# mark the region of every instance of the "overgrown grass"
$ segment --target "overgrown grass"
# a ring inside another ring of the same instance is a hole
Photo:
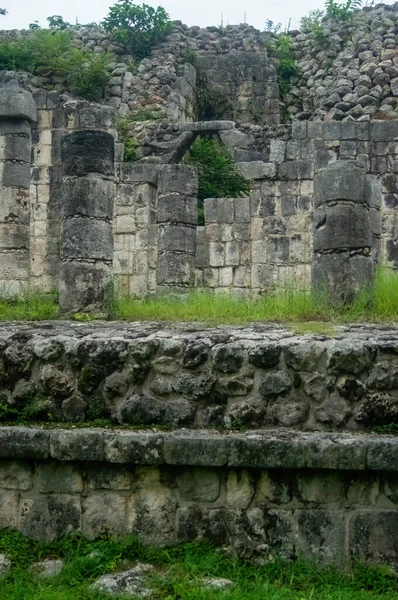
[[[57,318],[59,311],[57,294],[33,294],[24,294],[19,297],[9,299],[0,296],[0,321],[9,321],[16,320],[27,321],[52,320]]]
[[[327,294],[322,292],[309,292],[292,285],[279,290],[269,292],[257,298],[239,297],[232,294],[214,294],[210,291],[193,291],[179,297],[173,296],[155,296],[142,299],[112,295],[107,316],[108,320],[141,321],[151,320],[160,321],[199,321],[211,324],[244,324],[252,322],[272,322],[289,323],[300,333],[322,333],[326,335],[334,335],[334,324],[355,322],[396,322],[398,318],[398,273],[389,269],[380,269],[377,273],[373,288],[362,292],[352,304],[346,306],[331,302]],[[57,319],[59,312],[56,295],[45,295],[35,294],[9,300],[0,297],[0,321],[11,320],[38,320]],[[70,315],[70,319],[89,321],[96,317],[84,313]]]
[[[267,293],[257,299],[244,298],[231,295],[215,295],[209,292],[194,292],[179,300],[169,297],[140,300],[129,298],[120,298],[115,301],[115,317],[122,320],[128,320],[203,321],[215,324],[242,324],[250,322],[275,321],[284,323],[319,322],[340,323],[374,321],[390,322],[398,320],[398,273],[388,269],[380,269],[377,273],[373,288],[362,292],[352,304],[346,306],[332,303],[326,292],[308,292],[293,285],[281,290]],[[312,330],[320,330],[314,324]],[[331,327],[327,332],[332,333]]]
[[[126,569],[137,560],[154,565],[157,571],[148,584],[154,591],[154,600],[364,600],[380,599],[391,600],[398,598],[398,580],[387,569],[356,566],[347,574],[332,568],[320,570],[310,563],[299,561],[293,564],[287,564],[280,560],[259,566],[228,557],[205,542],[170,548],[157,549],[145,547],[135,539],[128,538],[121,541],[102,540],[91,542],[77,536],[50,543],[27,540],[15,533],[0,532],[0,552],[5,553],[13,562],[13,569],[0,580],[0,598],[6,600],[88,600],[106,598],[104,594],[91,590],[89,586],[95,579],[103,574]],[[61,558],[66,562],[61,574],[51,579],[39,579],[30,569],[31,563],[46,558]],[[210,576],[229,578],[235,583],[233,588],[219,591],[204,588],[199,579]],[[120,600],[127,597],[117,596]]]

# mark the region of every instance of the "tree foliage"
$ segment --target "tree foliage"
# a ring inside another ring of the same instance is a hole
[[[154,8],[145,4],[141,6],[136,4],[131,0],[118,0],[118,2],[109,9],[109,13],[102,23],[105,30],[113,33],[115,40],[124,43],[136,59],[141,59],[148,55],[153,45],[163,39],[169,33],[171,26],[168,14],[163,7]]]
[[[205,198],[223,198],[227,197],[234,198],[247,194],[250,190],[250,186],[248,181],[244,179],[237,169],[236,165],[224,146],[222,146],[215,138],[198,138],[191,148],[185,161],[190,165],[196,167],[198,171],[199,186],[198,197],[198,210],[199,224],[203,224],[204,220],[204,210],[203,206]]]

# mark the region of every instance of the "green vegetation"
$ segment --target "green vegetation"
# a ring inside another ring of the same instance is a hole
[[[104,89],[109,80],[109,71],[108,67],[113,55],[108,54],[84,53],[74,48],[70,55],[68,63],[68,83],[71,90],[75,95],[80,96],[90,101],[97,101],[103,94]]]
[[[90,584],[101,575],[125,569],[137,561],[154,565],[155,570],[147,582],[154,591],[153,600],[366,600],[396,600],[398,584],[396,577],[386,568],[375,568],[356,565],[346,574],[331,567],[321,570],[303,560],[289,565],[277,559],[269,563],[256,565],[230,557],[218,551],[208,542],[187,544],[183,546],[167,548],[147,548],[136,539],[88,541],[77,535],[53,542],[43,542],[26,539],[18,534],[5,531],[0,534],[0,552],[6,554],[12,561],[13,569],[0,579],[0,597],[9,600],[98,600],[110,597],[90,589]],[[64,560],[64,568],[58,576],[51,578],[41,578],[30,569],[32,563],[47,558],[60,558]],[[234,583],[233,588],[222,590],[205,589],[201,581],[202,577],[221,577],[231,579]],[[122,600],[126,596],[112,596],[117,600]]]
[[[324,17],[324,12],[320,10],[311,10],[307,15],[302,17],[300,21],[301,28],[303,32],[308,33],[312,33],[317,41],[320,42],[324,40],[325,36],[325,31],[322,24],[322,21]]]
[[[212,88],[209,84],[207,76],[200,71],[197,76],[195,91],[195,105],[197,116],[197,120],[210,120],[225,119],[230,117],[232,113],[232,108],[231,101],[222,91]]]
[[[266,46],[270,56],[275,59],[280,98],[281,102],[284,102],[286,97],[289,93],[292,86],[295,81],[300,75],[297,63],[294,57],[292,45],[292,39],[290,35],[286,33],[282,33],[276,37],[276,39],[267,41]],[[285,111],[281,119],[286,122],[286,121],[290,120],[290,115]]]
[[[351,19],[353,11],[362,7],[362,0],[347,0],[342,3],[337,2],[334,0],[326,0],[325,7],[326,11],[326,16],[332,18],[336,22],[345,22]]]
[[[197,168],[198,172],[199,185],[198,196],[198,214],[199,224],[204,224],[204,199],[209,198],[234,198],[242,196],[249,193],[250,189],[250,185],[248,181],[244,179],[237,169],[236,165],[224,146],[223,146],[214,138],[207,137],[205,138],[198,138],[192,146],[186,159],[186,163]]]
[[[164,8],[160,7],[156,9],[145,4],[141,6],[136,4],[131,0],[118,0],[118,2],[109,9],[109,13],[102,23],[105,30],[113,33],[115,40],[124,43],[128,48],[136,59],[141,59],[148,56],[152,47],[155,43],[160,42],[170,31],[172,26],[167,13]]]
[[[112,54],[97,54],[80,50],[72,47],[71,42],[71,33],[66,29],[59,28],[55,30],[49,29],[38,29],[17,40],[0,39],[0,69],[25,70],[48,78],[61,77],[65,79],[73,93],[90,101],[96,101],[102,96],[103,90],[109,79],[110,75],[108,67],[112,58]]]
[[[139,142],[135,138],[131,137],[124,138],[124,151],[123,160],[126,162],[139,162],[139,155],[137,151],[139,146]]]
[[[0,321],[23,321],[52,320],[57,318],[59,310],[58,305],[58,299],[57,294],[51,294],[28,293],[9,299],[5,297],[0,297]]]
[[[187,291],[187,295],[178,300],[172,297],[156,296],[140,299],[129,297],[119,297],[115,294],[110,294],[107,318],[120,320],[201,321],[213,324],[242,324],[252,322],[274,321],[284,323],[290,323],[297,331],[322,333],[332,336],[334,324],[355,322],[393,322],[398,320],[398,273],[389,269],[379,269],[372,289],[363,291],[351,305],[338,305],[330,301],[327,294],[322,292],[309,292],[294,285],[268,292],[254,299],[237,297],[232,294],[215,295],[210,291]],[[35,294],[9,300],[5,298],[0,299],[0,321],[11,320],[39,320],[56,319],[59,315],[56,295],[41,295]],[[95,316],[85,315],[84,320],[93,320]],[[81,321],[81,314],[71,317]]]

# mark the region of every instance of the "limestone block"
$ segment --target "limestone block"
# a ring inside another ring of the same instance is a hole
[[[220,472],[215,469],[203,468],[195,468],[185,472],[177,478],[177,483],[180,497],[182,501],[197,502],[205,502],[212,503],[218,500],[221,488],[220,483]]]
[[[12,87],[2,87],[0,90],[0,119],[23,119],[32,122],[37,122],[37,110],[35,101],[31,93],[20,88]]]
[[[321,169],[315,174],[314,181],[314,204],[315,208],[326,202],[338,200],[347,200],[361,204],[365,202],[365,172],[363,167],[354,162],[348,161],[336,161],[325,168]]]
[[[118,493],[103,492],[90,495],[85,499],[83,505],[84,509],[83,518],[83,533],[90,539],[94,539],[104,535],[121,536],[126,534],[126,516],[127,498],[117,494]]]
[[[219,269],[219,285],[222,287],[228,287],[232,286],[233,282],[233,268],[231,267],[227,267],[227,266]]]
[[[152,164],[151,165],[147,164],[121,163],[120,168],[120,182],[137,183],[146,183],[150,184],[154,186],[157,185],[158,177],[158,173],[160,166]]]
[[[17,492],[5,490],[2,489],[0,495],[0,525],[1,529],[7,529],[16,530],[18,522],[19,493]]]
[[[19,162],[5,161],[3,169],[2,178],[2,185],[5,186],[18,187],[23,188],[29,190],[30,186],[31,174],[31,167],[30,163]]]
[[[190,122],[180,124],[181,131],[190,131],[199,133],[204,132],[216,132],[220,131],[233,130],[235,127],[235,123],[232,121],[225,121],[218,120],[214,121],[210,121]]]
[[[195,254],[196,244],[196,232],[194,228],[187,227],[180,225],[161,224],[158,229],[158,252],[178,252],[190,254]]]
[[[17,160],[30,163],[31,157],[31,142],[30,137],[26,137],[18,134],[19,132],[15,135],[4,135],[0,137],[0,160]]]
[[[84,216],[93,218],[112,219],[113,215],[113,203],[115,187],[112,181],[96,178],[76,178],[64,180],[62,186],[62,217]]]
[[[158,202],[157,223],[164,223],[168,222],[173,223],[195,225],[197,224],[197,200],[196,196],[190,196],[178,194],[170,194],[166,195],[159,195]]]
[[[247,197],[243,198],[238,198],[234,200],[235,218],[236,223],[250,223],[250,198]]]
[[[225,262],[225,245],[221,243],[215,242],[209,242],[209,263],[210,267],[220,267],[224,266]]]
[[[87,263],[80,261],[62,261],[60,269],[60,302],[64,311],[74,313],[81,312],[88,307],[91,307],[98,310],[102,305],[103,308],[108,292],[108,288],[111,278],[111,271],[110,267],[102,263]]]
[[[251,134],[246,134],[238,130],[230,129],[232,130],[221,131],[220,135],[222,142],[229,148],[235,148],[237,147],[242,148],[247,148],[254,143],[254,138]]]
[[[111,227],[109,223],[103,220],[97,220],[86,217],[74,217],[63,220],[61,234],[63,241],[61,249],[61,256],[63,260],[80,259],[86,259],[112,261],[113,257],[113,240]]]
[[[0,460],[0,487],[2,490],[6,489],[26,491],[31,489],[33,486],[33,469],[31,464],[15,460]]]
[[[69,465],[65,465],[54,462],[49,462],[38,465],[37,475],[38,481],[38,488],[41,493],[80,493],[83,489],[83,482],[81,476],[76,467]]]
[[[326,287],[329,294],[339,302],[344,301],[349,301],[362,289],[368,287],[373,277],[373,262],[371,257],[358,254],[350,257],[349,252],[340,252],[329,254],[314,254],[313,260],[312,281],[312,285],[321,289]]]
[[[198,191],[198,182],[196,169],[181,164],[179,165],[162,165],[159,171],[158,186],[158,192],[159,196],[168,194],[179,193],[189,196],[196,196]]]
[[[276,175],[276,165],[272,163],[266,163],[259,161],[253,161],[251,162],[238,162],[237,166],[244,178],[250,181],[252,180],[268,178],[274,178]]]
[[[72,133],[63,137],[61,143],[61,150],[63,169],[64,175],[83,176],[92,173],[96,173],[108,176],[114,176],[114,158],[115,152],[114,143],[114,139],[111,134],[98,130],[81,130]]]
[[[344,248],[357,248],[370,247],[371,243],[371,233],[369,215],[369,211],[362,207],[352,204],[341,202],[332,206],[326,205],[322,205],[315,209],[313,218],[314,222],[314,250],[336,250]]]
[[[180,253],[164,252],[158,255],[158,259],[156,275],[158,285],[174,285],[191,286],[194,282],[194,255],[185,253]]]
[[[20,512],[20,529],[23,535],[36,539],[40,539],[53,540],[58,539],[72,532],[81,530],[81,509],[80,498],[76,496],[70,496],[65,494],[59,495],[54,494],[46,496],[40,496],[32,500],[21,501]]]

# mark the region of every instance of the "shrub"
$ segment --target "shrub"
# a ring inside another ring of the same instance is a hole
[[[218,141],[213,138],[198,138],[191,148],[189,154],[186,159],[186,163],[197,168],[199,181],[198,200],[198,216],[199,224],[204,224],[204,199],[209,198],[238,197],[248,193],[250,190],[250,184],[239,172],[234,162],[225,148]]]
[[[139,145],[138,141],[132,137],[128,137],[124,139],[124,151],[123,160],[126,162],[139,162],[139,156],[137,150]]]
[[[34,66],[34,70],[41,75],[46,76],[63,76],[69,71],[69,56],[71,40],[71,36],[69,32],[64,30],[54,31],[44,29],[36,31],[34,35],[29,38],[29,43],[32,53]]]
[[[339,3],[334,0],[326,0],[325,9],[326,7],[326,16],[332,19],[337,22],[342,22],[350,20],[354,10],[359,9],[362,5],[362,0],[348,0],[344,3]]]
[[[33,69],[33,59],[31,49],[27,39],[23,37],[22,39],[16,40],[0,39],[0,70],[18,70],[18,69],[30,71]]]
[[[300,23],[302,31],[306,33],[312,33],[317,41],[322,41],[325,35],[325,32],[322,23],[324,16],[324,12],[320,10],[311,10],[307,16],[302,17]]]
[[[109,80],[110,76],[108,67],[113,55],[107,54],[85,53],[79,50],[75,49],[71,53],[68,62],[68,81],[70,89],[73,93],[90,101],[97,101],[102,95],[105,87]]]
[[[102,24],[106,31],[112,32],[116,41],[124,43],[132,53],[135,58],[139,59],[143,58],[149,54],[153,45],[163,39],[171,29],[171,23],[168,15],[164,8],[160,7],[155,9],[145,4],[141,6],[136,4],[131,0],[119,0],[116,4],[109,9],[110,11],[108,15],[104,20]]]

